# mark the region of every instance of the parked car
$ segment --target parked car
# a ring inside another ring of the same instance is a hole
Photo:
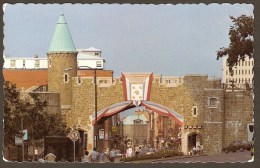
[[[236,152],[238,150],[242,151],[241,152],[245,150],[245,149],[249,151],[250,151],[252,147],[252,143],[245,141],[235,141],[233,142],[228,146],[222,149],[222,153],[223,152],[227,153],[231,151],[234,152]]]

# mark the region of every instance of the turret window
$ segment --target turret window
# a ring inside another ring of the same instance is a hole
[[[80,84],[81,84],[82,80],[81,82],[81,77],[77,77],[77,83]]]
[[[67,83],[68,83],[68,74],[66,72],[64,75],[64,82]]]

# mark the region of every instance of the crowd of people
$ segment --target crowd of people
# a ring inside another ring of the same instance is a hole
[[[93,150],[90,154],[88,151],[85,151],[85,153],[82,159],[82,162],[88,162],[97,163],[114,162],[116,157],[116,152],[114,148],[113,147],[111,151],[108,151],[110,150],[104,148],[103,150],[99,152],[96,148],[93,148]]]

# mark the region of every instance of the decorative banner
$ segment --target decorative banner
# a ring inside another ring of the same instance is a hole
[[[124,92],[124,96],[127,101],[131,100],[135,106],[140,106],[141,102],[141,101],[150,99],[150,94],[152,82],[153,73],[135,74],[123,74],[122,72],[122,81]]]
[[[144,99],[143,84],[130,84],[131,86],[131,100],[135,100],[136,101],[140,100],[144,100]]]

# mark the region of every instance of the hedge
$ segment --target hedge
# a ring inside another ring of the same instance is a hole
[[[149,155],[139,155],[131,157],[126,158],[122,158],[120,161],[124,162],[128,162],[140,160],[155,159],[165,158],[170,157],[179,156],[183,156],[183,153],[178,151],[166,150],[162,150],[160,151],[159,151]]]

